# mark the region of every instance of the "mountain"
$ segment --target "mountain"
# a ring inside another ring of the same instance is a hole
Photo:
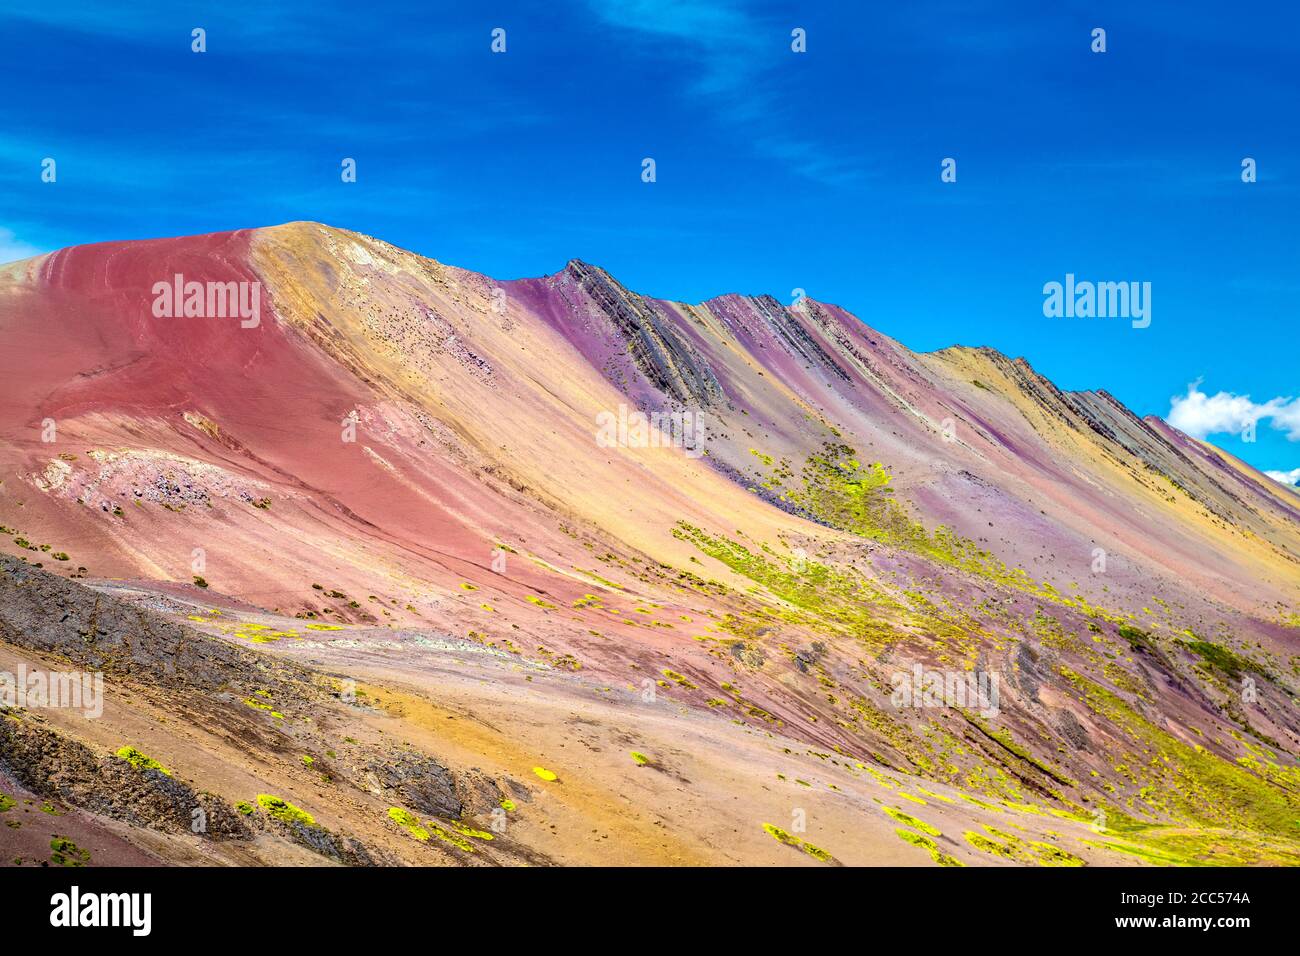
[[[110,705],[100,718],[30,706],[17,724],[86,751],[75,784],[0,736],[0,789],[57,803],[121,858],[287,863],[303,852],[344,862],[1115,864],[1166,862],[1291,863],[1299,861],[1300,498],[1240,460],[1127,408],[1105,391],[1063,392],[1021,360],[979,347],[915,353],[833,304],[728,294],[695,306],[634,294],[601,268],[575,260],[551,277],[498,281],[314,222],[203,236],[78,246],[0,268],[0,500],[5,589],[41,601],[0,606],[0,670],[65,661],[104,673]],[[183,779],[234,824],[217,836],[167,830],[179,807],[144,821],[119,813],[103,793],[120,788],[124,746],[170,770],[125,764],[154,786]],[[165,678],[182,650],[219,669],[202,688]],[[101,640],[130,649],[131,666],[93,652],[100,606],[116,621]],[[137,629],[169,637],[141,660]],[[67,632],[68,608],[83,609],[85,626]]]

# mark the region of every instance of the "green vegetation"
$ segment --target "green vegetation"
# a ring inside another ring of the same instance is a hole
[[[276,796],[265,794],[259,794],[256,799],[257,804],[274,819],[286,824],[299,824],[315,828],[316,823],[313,817],[307,812]]]
[[[1121,624],[1118,629],[1119,636],[1128,642],[1131,650],[1136,651],[1145,650],[1150,651],[1156,649],[1155,641],[1148,632],[1129,624]]]
[[[494,838],[492,834],[482,830],[477,829],[468,825],[461,821],[451,821],[448,825],[459,834],[481,840],[488,841],[492,841]]]
[[[1023,839],[985,824],[984,828],[990,837],[969,830],[963,835],[970,845],[981,852],[1026,864],[1057,867],[1080,867],[1085,864],[1082,859],[1050,843]]]
[[[51,861],[54,865],[68,867],[81,867],[90,862],[91,856],[90,852],[80,847],[67,838],[56,836],[51,840],[50,846],[52,851]]]
[[[393,807],[388,810],[388,816],[417,840],[425,843],[432,837],[436,837],[441,841],[465,852],[475,853],[475,848],[466,837],[490,842],[494,838],[491,834],[458,821],[453,821],[443,826],[431,821],[423,825],[416,816],[403,808]],[[513,809],[515,805],[511,804],[505,809]]]
[[[131,746],[124,746],[116,751],[115,755],[125,761],[137,770],[156,770],[168,776],[172,775],[171,771],[155,760]]]
[[[430,837],[430,831],[420,824],[418,818],[403,808],[393,807],[388,810],[388,816],[396,823],[403,828],[416,839],[422,842],[427,842]]]
[[[931,534],[918,522],[911,519],[904,508],[893,498],[892,476],[880,461],[865,466],[856,458],[854,449],[847,445],[827,443],[820,454],[808,457],[802,471],[803,487],[783,490],[781,498],[829,525],[867,538],[918,553],[937,561],[975,571],[1007,571],[973,542],[959,537],[942,525]]]
[[[450,845],[465,852],[472,853],[476,852],[474,847],[469,841],[442,827],[431,823],[429,828],[433,836]]]
[[[1270,835],[1294,847],[1300,839],[1300,768],[1249,758],[1231,762],[1199,745],[1186,743],[1133,710],[1121,697],[1063,665],[1059,672],[1079,693],[1081,701],[1094,713],[1110,722],[1123,736],[1122,765],[1130,770],[1150,811],[1204,827],[1254,831]]]
[[[905,842],[923,848],[929,853],[936,864],[947,867],[962,867],[966,865],[956,858],[942,852],[932,838],[908,830],[899,828],[895,830],[896,835]]]
[[[769,616],[777,622],[808,625],[839,632],[875,642],[884,642],[897,638],[897,631],[881,618],[880,609],[905,610],[902,606],[860,575],[810,560],[798,564],[756,551],[722,536],[713,536],[681,521],[673,531],[675,537],[694,545],[703,552],[766,588],[790,608],[784,610],[756,609],[756,613]],[[750,637],[745,622],[729,614],[722,622],[722,628],[742,638]]]
[[[1200,657],[1210,667],[1233,679],[1239,679],[1244,672],[1248,671],[1263,675],[1265,671],[1252,660],[1240,655],[1221,645],[1197,638],[1189,641],[1179,640],[1178,644]]]
[[[893,497],[892,478],[886,466],[879,462],[863,465],[849,445],[826,443],[820,454],[809,456],[801,472],[802,487],[786,487],[793,471],[784,459],[763,486],[779,494],[779,498],[826,525],[923,556],[927,559],[1089,614],[1114,618],[1089,605],[1082,597],[1069,597],[1059,594],[1050,584],[1036,582],[1024,569],[1010,568],[972,541],[941,525],[931,532],[911,517]]]
[[[969,724],[1010,753],[1032,766],[1058,783],[1070,787],[1077,786],[1077,782],[1065,775],[1062,771],[1035,757],[1031,751],[1016,743],[1009,730],[1002,728],[989,730],[983,721],[963,713]]]
[[[676,683],[684,689],[689,690],[694,690],[699,688],[681,674],[669,669],[662,670],[664,676]]]
[[[789,833],[776,825],[764,823],[763,830],[775,838],[778,842],[801,849],[806,853],[821,862],[830,863],[834,862],[834,858],[826,851]]]
[[[275,719],[284,719],[284,714],[274,709],[272,705],[257,701],[248,698],[243,701],[245,705],[251,708],[267,712]]]
[[[896,808],[885,807],[884,812],[896,821],[932,836],[937,836],[941,834],[940,830],[932,825],[924,822]]]

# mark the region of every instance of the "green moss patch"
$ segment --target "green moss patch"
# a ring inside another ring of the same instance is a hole
[[[114,753],[119,758],[124,760],[137,770],[156,770],[170,777],[173,773],[157,761],[131,746],[124,746]]]
[[[933,839],[913,831],[899,828],[895,830],[896,835],[905,842],[926,850],[937,865],[948,867],[964,867],[964,863],[956,858],[942,852]]]
[[[780,843],[801,849],[806,853],[821,862],[830,863],[835,862],[833,856],[826,851],[789,833],[783,829],[772,824],[765,823],[762,828]]]
[[[84,866],[90,862],[91,856],[90,852],[80,847],[72,841],[62,837],[56,836],[51,840],[51,861],[55,866],[74,867]]]
[[[312,815],[277,796],[262,794],[256,797],[257,804],[274,819],[287,824],[294,824],[299,823],[307,826],[314,827],[316,823]]]
[[[884,812],[893,819],[898,822],[930,835],[935,836],[941,835],[941,831],[932,825],[920,820],[897,808],[885,807]]]
[[[1223,646],[1206,640],[1196,639],[1190,641],[1178,640],[1178,644],[1200,657],[1210,667],[1233,679],[1239,679],[1244,672],[1253,672],[1261,675],[1265,674],[1263,668],[1250,659],[1238,654]]]
[[[987,825],[983,828],[989,836],[968,830],[964,835],[967,842],[977,850],[1004,859],[1028,865],[1056,867],[1080,867],[1086,865],[1082,859],[1057,846],[1049,843],[1024,839]]]
[[[422,842],[427,842],[430,837],[430,831],[420,824],[418,818],[403,808],[393,807],[388,810],[388,816],[396,823],[403,828],[416,839]]]

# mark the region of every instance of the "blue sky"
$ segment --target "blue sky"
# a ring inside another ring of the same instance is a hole
[[[1022,356],[1064,388],[1107,388],[1138,412],[1173,417],[1266,470],[1300,470],[1300,389],[1295,330],[1300,289],[1300,14],[1292,4],[1159,3],[913,2],[902,4],[574,0],[543,3],[179,3],[145,0],[122,4],[7,1],[0,11],[0,58],[7,88],[0,110],[0,260],[88,241],[184,234],[312,219],[363,231],[435,258],[502,278],[553,273],[574,256],[602,265],[636,291],[693,302],[731,290],[790,298],[793,288],[849,308],[869,324],[921,350],[962,342]],[[1046,319],[1042,286],[1070,272],[1082,280],[1151,282],[1152,325],[1138,330],[1122,319]],[[207,53],[190,52],[192,28],[207,29]],[[1241,182],[1242,158],[1257,160],[1258,182]],[[57,160],[57,183],[40,182],[43,158]],[[957,159],[957,182],[940,182],[940,162]],[[342,158],[357,159],[357,182],[341,182]],[[506,54],[491,53],[491,30],[506,29]],[[641,182],[642,158],[655,158],[657,182]],[[1106,53],[1090,51],[1094,27],[1106,29]],[[791,51],[793,28],[806,30],[807,53]],[[1257,419],[1254,444],[1230,434]]]

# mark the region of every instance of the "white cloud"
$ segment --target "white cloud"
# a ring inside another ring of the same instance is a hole
[[[41,250],[26,243],[17,240],[11,231],[0,226],[0,265],[23,259],[39,254]]]
[[[1286,432],[1288,440],[1300,442],[1300,400],[1278,397],[1263,403],[1255,403],[1249,396],[1220,391],[1212,396],[1200,391],[1199,379],[1189,385],[1186,395],[1172,397],[1170,413],[1166,417],[1167,423],[1196,438],[1202,439],[1212,434],[1230,434],[1241,435],[1246,428],[1266,418],[1271,420],[1274,428]]]
[[[1287,432],[1288,439],[1292,441],[1300,441],[1300,400],[1294,400],[1287,404],[1279,406],[1272,416],[1274,427]]]
[[[1264,473],[1269,477],[1285,485],[1294,486],[1300,485],[1300,467],[1287,472],[1275,471],[1270,470]]]

